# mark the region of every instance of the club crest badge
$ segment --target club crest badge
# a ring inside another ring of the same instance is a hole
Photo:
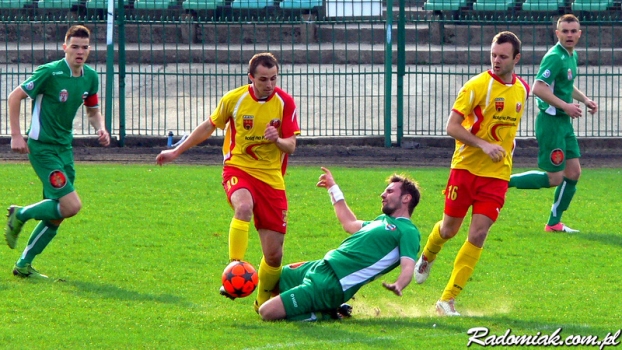
[[[553,165],[558,166],[562,164],[565,158],[564,152],[561,149],[557,148],[552,151],[550,155],[550,160]]]
[[[521,111],[522,107],[522,104],[519,102],[517,102],[516,107],[516,111],[517,113]]]
[[[497,112],[501,112],[504,108],[504,98],[496,98],[495,101],[495,108]]]
[[[64,89],[60,91],[59,96],[59,101],[62,102],[66,102],[68,99],[68,91],[65,89]]]
[[[570,69],[568,69],[567,74],[567,76],[568,80],[572,80],[573,78],[572,70]]]
[[[244,115],[243,118],[243,128],[246,130],[250,130],[253,128],[254,124],[254,116],[250,115]]]
[[[274,127],[278,129],[281,125],[281,120],[279,119],[274,119],[270,121],[269,125]]]
[[[59,170],[55,170],[50,173],[48,180],[51,186],[56,189],[60,189],[64,187],[67,183],[67,179],[65,175],[62,171]]]

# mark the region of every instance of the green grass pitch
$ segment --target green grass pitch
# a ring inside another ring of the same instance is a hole
[[[435,315],[434,305],[450,275],[455,254],[466,237],[466,224],[456,238],[445,245],[425,285],[410,284],[400,299],[382,288],[379,280],[362,288],[352,302],[355,317],[339,322],[299,323],[285,322],[263,323],[252,308],[253,296],[232,301],[218,295],[222,270],[227,264],[227,231],[232,214],[221,185],[221,166],[77,164],[78,177],[76,187],[84,204],[81,213],[63,223],[55,240],[32,264],[42,272],[65,282],[37,283],[12,277],[11,269],[26,243],[35,223],[27,222],[16,250],[0,248],[0,348],[19,349],[323,349],[346,347],[350,349],[463,349],[469,341],[468,329],[487,326],[492,334],[501,335],[509,329],[516,335],[550,334],[562,327],[562,339],[569,335],[604,336],[621,328],[622,306],[618,291],[622,284],[620,251],[622,247],[620,169],[585,169],[574,200],[564,218],[568,225],[582,230],[577,235],[543,233],[554,189],[532,191],[511,189],[497,223],[492,227],[481,259],[470,282],[457,300],[457,308],[466,317],[442,318]],[[284,263],[320,258],[346,237],[335,217],[326,191],[314,187],[321,170],[317,167],[290,166],[286,179],[290,205],[288,233],[285,242]],[[384,180],[393,172],[407,172],[417,179],[423,189],[421,202],[412,219],[421,231],[423,246],[434,223],[442,217],[444,189],[448,168],[330,168],[358,218],[371,219],[380,213],[380,194],[385,186]],[[1,209],[11,204],[29,204],[41,199],[41,185],[28,164],[4,164],[0,167]],[[258,236],[253,227],[246,259],[257,267],[260,257]],[[397,270],[382,279],[393,282],[397,276]]]

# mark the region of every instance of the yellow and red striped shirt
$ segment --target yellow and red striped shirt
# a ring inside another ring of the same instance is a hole
[[[252,176],[270,185],[276,189],[285,189],[284,176],[287,164],[287,154],[283,153],[274,143],[264,138],[264,133],[267,126],[272,125],[278,129],[281,138],[287,138],[300,133],[297,117],[297,109],[293,98],[277,86],[274,92],[270,97],[260,100],[255,96],[252,85],[244,85],[225,94],[210,117],[211,124],[220,129],[226,129],[223,147],[224,164],[242,169]]]
[[[512,155],[516,133],[526,106],[526,100],[529,95],[530,89],[528,83],[514,74],[511,83],[505,83],[490,70],[470,79],[461,89],[453,106],[452,110],[466,118],[461,124],[474,135],[490,143],[501,145],[505,150],[507,154],[503,161],[495,162],[478,147],[469,146],[457,140],[452,160],[451,168],[467,170],[477,176],[496,178],[509,181],[512,169]]]

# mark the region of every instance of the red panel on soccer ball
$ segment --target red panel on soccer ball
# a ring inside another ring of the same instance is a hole
[[[228,294],[234,297],[239,298],[245,297],[251,294],[256,288],[258,281],[258,276],[256,270],[250,263],[242,261],[234,261],[227,266],[223,272],[222,277],[222,284]]]

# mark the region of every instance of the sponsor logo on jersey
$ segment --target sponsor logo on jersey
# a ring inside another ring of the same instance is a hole
[[[504,108],[504,98],[495,98],[495,107],[496,111],[501,112]]]
[[[520,102],[517,102],[516,107],[516,111],[517,113],[521,111],[522,105]]]
[[[243,118],[243,127],[245,130],[249,130],[253,128],[254,122],[254,116],[250,115],[244,115]]]
[[[68,91],[65,89],[64,89],[60,91],[59,96],[59,101],[62,102],[66,102],[68,98]]]
[[[543,73],[543,77],[545,78],[549,78],[551,74],[550,70],[548,69],[546,69]]]
[[[28,82],[25,86],[25,87],[27,90],[31,90],[33,89],[35,85],[33,81]]]
[[[553,165],[558,166],[564,161],[565,157],[564,153],[561,149],[557,148],[557,149],[552,150],[550,156],[550,160]]]
[[[569,68],[567,72],[567,76],[568,80],[572,80],[573,77],[572,70]]]
[[[269,125],[274,127],[278,129],[281,125],[281,120],[279,119],[274,119],[270,121]]]
[[[55,170],[50,173],[48,180],[51,186],[56,189],[60,189],[64,187],[67,183],[67,179],[65,175],[62,171],[59,170]]]
[[[55,71],[57,72],[53,72],[52,75],[54,76],[58,75],[62,75],[65,73],[62,71]]]

